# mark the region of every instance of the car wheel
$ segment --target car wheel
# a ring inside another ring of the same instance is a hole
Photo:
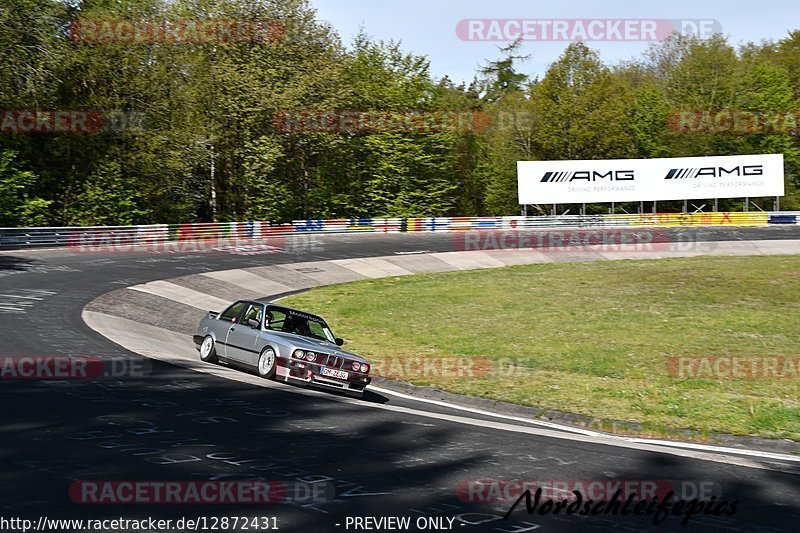
[[[276,355],[273,349],[269,347],[265,347],[262,351],[259,356],[257,367],[259,376],[268,379],[272,379],[276,373],[277,361]]]
[[[212,363],[217,363],[218,361],[214,339],[209,335],[204,338],[200,348],[200,357],[202,361]]]

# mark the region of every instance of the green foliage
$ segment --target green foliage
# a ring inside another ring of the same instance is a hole
[[[665,144],[665,139],[667,132],[664,126],[668,120],[669,107],[662,91],[654,84],[646,84],[637,88],[634,95],[633,114],[631,122],[631,130],[638,157],[664,157],[670,154]]]
[[[278,159],[283,155],[281,146],[276,140],[267,135],[249,143],[243,151],[243,156],[244,179],[249,201],[246,207],[245,216],[246,220],[268,220],[280,218],[282,202],[291,195],[288,184],[281,182],[274,173]]]
[[[667,121],[672,111],[686,109],[790,110],[800,108],[800,30],[778,41],[732,47],[721,35],[706,39],[676,36],[652,46],[641,59],[610,68],[584,43],[570,44],[540,79],[528,76],[519,41],[508,45],[478,69],[478,76],[469,86],[431,77],[427,57],[405,52],[399,43],[376,40],[363,31],[347,46],[332,28],[320,21],[307,0],[134,0],[127,2],[63,2],[59,0],[7,0],[0,12],[0,109],[88,109],[142,118],[139,127],[111,127],[97,134],[1,134],[3,224],[174,222],[252,218],[277,221],[309,217],[495,215],[518,214],[516,164],[518,160],[656,157],[774,152],[785,154],[787,195],[782,206],[799,209],[800,139],[795,133],[693,133],[670,131]],[[280,20],[286,31],[283,38],[270,42],[161,43],[157,42],[75,42],[64,29],[84,19],[138,20],[207,19]],[[275,126],[276,113],[294,110],[470,112],[490,118],[488,128],[465,130],[286,133]],[[211,190],[216,192],[216,209],[212,211]]]
[[[793,366],[783,376],[756,376],[746,379],[676,379],[667,372],[672,358],[693,356],[773,357],[777,354],[795,354],[800,334],[795,322],[800,294],[800,256],[789,255],[750,257],[702,257],[627,261],[565,262],[373,279],[313,289],[284,300],[285,305],[322,312],[353,350],[370,358],[374,368],[386,368],[391,359],[404,355],[423,355],[431,359],[475,357],[487,365],[471,375],[452,374],[400,375],[394,377],[420,385],[468,395],[615,420],[630,420],[652,427],[688,428],[709,433],[720,432],[776,438],[800,439],[800,419],[797,404],[800,386]],[[446,319],[442,317],[440,302],[448,302]],[[548,312],[524,313],[520,309],[540,309]],[[476,321],[476,313],[492,318]]]
[[[583,42],[569,45],[564,53],[548,70],[542,82],[534,88],[532,95],[535,110],[542,120],[535,142],[542,159],[596,159],[628,156],[632,142],[629,130],[629,97],[627,87],[620,83],[602,63],[597,53],[588,48]]]
[[[135,187],[124,175],[118,162],[103,160],[88,178],[85,183],[80,195],[69,211],[68,220],[71,225],[99,226],[104,225],[129,225],[139,223],[146,219],[147,211],[139,208]]]
[[[23,171],[18,168],[15,161],[16,154],[9,150],[0,150],[0,227],[25,226],[37,226],[46,225],[49,218],[48,208],[52,202],[35,196],[30,196],[37,177],[30,171]]]
[[[488,102],[493,102],[508,94],[521,91],[529,76],[517,71],[515,62],[528,60],[529,56],[520,56],[514,55],[521,46],[521,40],[517,40],[509,45],[500,49],[503,57],[484,66],[480,71],[483,77],[484,99]]]

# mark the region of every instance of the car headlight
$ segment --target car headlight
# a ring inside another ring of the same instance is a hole
[[[313,352],[309,352],[311,351],[307,352],[306,353],[306,359],[310,362],[312,362],[316,360],[316,354]]]
[[[354,362],[353,361],[352,366],[353,371],[357,371],[356,372],[360,370],[361,366],[359,362]]]
[[[293,356],[298,359],[302,359],[301,360],[305,358],[305,353],[303,350],[299,350],[299,349],[294,351]]]

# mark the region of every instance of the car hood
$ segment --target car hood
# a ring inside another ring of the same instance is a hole
[[[314,339],[291,333],[272,331],[267,331],[268,334],[277,336],[292,344],[297,349],[308,350],[322,353],[330,355],[334,355],[361,362],[369,363],[368,360],[358,355],[342,349],[334,343],[326,341]]]

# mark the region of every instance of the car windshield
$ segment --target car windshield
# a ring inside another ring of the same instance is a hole
[[[315,339],[328,341],[334,343],[335,338],[331,330],[321,318],[294,310],[279,308],[270,308],[265,321],[265,326],[269,329],[282,332],[291,333]]]

